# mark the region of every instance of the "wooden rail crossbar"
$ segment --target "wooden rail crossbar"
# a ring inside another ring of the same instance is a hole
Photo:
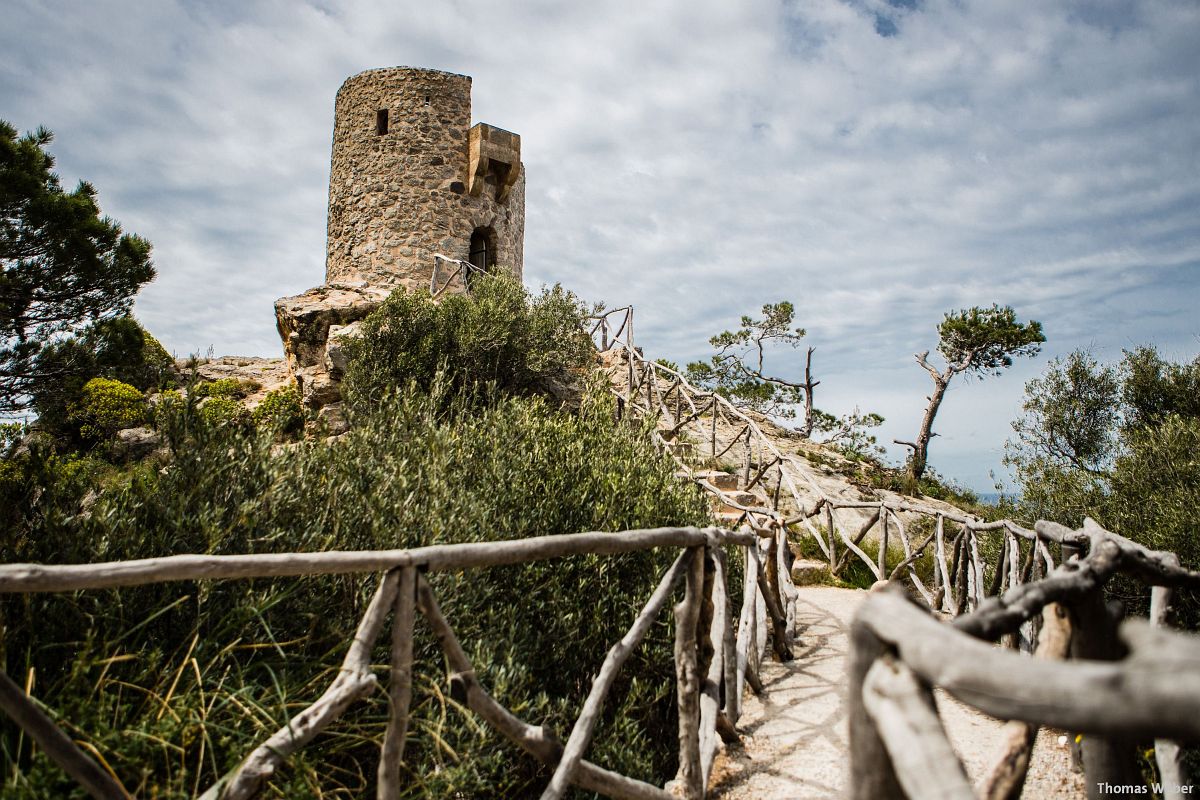
[[[984,787],[989,800],[1019,797],[1037,725],[1047,725],[1082,734],[1082,759],[1091,798],[1104,795],[1106,786],[1138,786],[1143,783],[1136,763],[1135,742],[1156,739],[1156,754],[1167,793],[1187,784],[1173,739],[1200,741],[1200,636],[1165,631],[1142,620],[1118,621],[1103,601],[1102,588],[1117,573],[1135,577],[1155,588],[1154,625],[1161,625],[1170,587],[1200,588],[1200,573],[1181,569],[1174,554],[1152,551],[1087,521],[1079,532],[1046,522],[1037,523],[1037,534],[1085,551],[1042,577],[984,601],[974,612],[943,625],[894,584],[868,598],[853,623],[850,686],[851,797],[855,800],[895,797],[975,797],[962,766],[948,744],[932,696],[934,686],[996,718],[1020,721]],[[991,645],[1040,616],[1055,628],[1055,642],[1038,654],[1071,655],[1072,661],[1036,658]]]
[[[542,798],[559,798],[570,784],[611,797],[661,800],[675,796],[703,798],[718,741],[717,729],[729,729],[739,716],[741,686],[762,687],[756,673],[767,639],[767,616],[775,630],[775,650],[790,657],[792,619],[784,609],[789,602],[788,583],[774,574],[780,567],[777,542],[749,531],[688,527],[558,535],[496,542],[441,545],[403,550],[214,556],[186,555],[132,561],[74,565],[0,564],[0,593],[63,592],[133,586],[165,581],[240,579],[329,574],[380,573],[380,582],[351,642],[336,678],[316,701],[290,719],[201,796],[202,800],[242,800],[255,796],[279,767],[378,685],[370,657],[390,615],[392,624],[388,727],[381,746],[377,797],[393,798],[399,789],[412,688],[413,624],[417,611],[426,619],[446,655],[448,682],[466,698],[465,705],[517,745],[555,770]],[[423,573],[517,564],[576,555],[614,555],[671,546],[683,550],[625,636],[609,651],[565,746],[548,731],[517,718],[486,693]],[[681,582],[686,592],[675,610],[681,770],[671,792],[613,772],[583,759],[614,678]],[[129,796],[116,778],[68,738],[40,706],[0,671],[0,708],[43,747],[46,753],[94,797],[107,800]],[[739,631],[733,632],[725,549],[741,549],[746,572]]]

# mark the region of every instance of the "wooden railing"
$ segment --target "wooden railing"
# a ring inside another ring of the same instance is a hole
[[[445,656],[452,695],[526,752],[555,770],[542,798],[559,798],[570,784],[610,797],[662,800],[675,796],[703,798],[720,735],[728,736],[739,718],[745,684],[761,692],[758,674],[766,645],[768,617],[774,632],[774,648],[781,658],[790,658],[792,627],[784,616],[781,588],[789,580],[778,549],[748,529],[738,532],[717,528],[662,528],[611,533],[584,533],[484,543],[449,544],[401,550],[209,556],[190,555],[82,565],[11,564],[0,566],[0,593],[62,592],[135,586],[168,581],[242,579],[330,574],[380,573],[379,585],[359,624],[337,676],[320,697],[255,748],[238,765],[202,794],[203,800],[239,800],[252,797],[284,762],[377,686],[370,656],[390,614],[392,619],[389,683],[390,719],[382,742],[377,797],[393,799],[399,791],[412,687],[414,621],[418,611],[426,619]],[[564,744],[542,727],[519,719],[486,692],[425,576],[429,573],[475,569],[587,554],[607,556],[661,547],[683,548],[626,634],[607,654],[576,723]],[[683,598],[673,607],[676,630],[674,653],[679,717],[679,772],[670,791],[614,772],[584,759],[614,678],[682,582]],[[118,779],[68,737],[26,692],[0,671],[0,706],[45,752],[95,798],[114,800],[130,796]],[[729,595],[728,549],[741,549],[745,579],[738,626],[732,619],[736,599]]]
[[[433,298],[439,297],[458,280],[460,290],[465,291],[469,289],[472,276],[485,274],[489,271],[470,262],[452,258],[439,254],[434,254],[434,265],[430,281],[430,293]]]
[[[620,413],[654,420],[658,444],[673,456],[682,474],[711,494],[717,507],[733,512],[723,521],[731,528],[746,524],[753,530],[778,537],[782,549],[791,541],[813,543],[835,577],[841,575],[854,559],[865,565],[876,581],[905,578],[929,605],[953,616],[978,608],[986,596],[1039,577],[1055,565],[1050,552],[1033,531],[1010,520],[987,522],[971,514],[881,492],[873,499],[848,498],[825,488],[804,457],[782,451],[756,418],[717,393],[696,388],[677,370],[646,358],[633,342],[633,308],[629,305],[591,317],[589,331],[598,350],[624,363],[609,366]],[[990,571],[978,544],[980,535],[997,536],[999,558]],[[716,468],[736,470],[737,488],[722,488],[714,484]],[[933,569],[922,579],[917,564],[927,550],[932,553]],[[930,528],[920,539],[909,532],[911,522],[924,518]],[[889,546],[898,541],[903,557],[897,565],[888,566]],[[989,571],[993,577],[990,587],[984,583]],[[1021,540],[1030,543],[1022,553]],[[1029,644],[1028,627],[1022,637]],[[708,469],[696,468],[700,460]]]
[[[1175,740],[1200,741],[1200,637],[1161,630],[1172,587],[1200,588],[1200,573],[1182,569],[1174,554],[1148,550],[1089,521],[1077,532],[1052,523],[1037,523],[1038,541],[1060,545],[1071,558],[1045,576],[982,602],[976,610],[945,625],[894,586],[868,598],[853,623],[850,674],[850,796],[856,800],[897,797],[967,798],[976,796],[959,759],[949,745],[933,697],[935,686],[994,717],[1011,721],[1004,751],[983,783],[984,796],[992,800],[1020,796],[1037,727],[1045,725],[1083,735],[1079,742],[1090,798],[1147,792],[1136,761],[1135,744],[1154,739],[1164,797],[1189,791]],[[1151,587],[1151,620],[1119,620],[1119,612],[1104,603],[1103,586],[1118,573],[1137,579]],[[989,644],[1040,617],[1044,620],[1036,659]]]

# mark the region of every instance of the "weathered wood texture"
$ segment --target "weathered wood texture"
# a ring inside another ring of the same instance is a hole
[[[674,652],[676,673],[679,747],[679,766],[676,781],[684,797],[690,800],[703,797],[703,786],[700,757],[699,704],[700,678],[698,660],[696,631],[703,601],[704,561],[702,548],[691,548],[684,597],[674,608],[676,630]]]
[[[732,615],[733,602],[729,593],[728,562],[726,551],[722,548],[712,550],[715,561],[717,586],[723,587],[721,598],[721,611],[722,622],[721,631],[723,713],[731,725],[736,724],[740,717],[741,701],[740,692],[742,688],[738,677],[738,654]]]
[[[1010,721],[1005,726],[1002,737],[1000,751],[993,766],[982,782],[981,792],[984,800],[1016,800],[1020,797],[1039,726],[1028,722]],[[1066,610],[1057,604],[1048,604],[1042,611],[1043,624],[1041,636],[1036,652],[1036,657],[1057,660],[1067,657],[1070,643],[1070,625]]]
[[[1155,758],[1160,780],[1168,792],[1178,792],[1180,787],[1191,785],[1188,772],[1183,762],[1183,753],[1179,743],[1166,739],[1155,739]],[[1173,591],[1167,587],[1155,586],[1151,589],[1150,624],[1157,628],[1168,627]]]
[[[848,797],[852,800],[887,800],[904,797],[889,754],[865,702],[864,688],[868,674],[878,659],[887,653],[884,643],[863,620],[860,612],[851,625],[850,636],[851,647],[848,676],[848,718],[849,738]]]
[[[1101,589],[1098,588],[1070,601],[1068,608],[1074,633],[1071,643],[1071,658],[1115,662],[1125,656],[1127,651],[1116,635],[1119,619],[1115,610],[1106,606]],[[1105,735],[1093,734],[1084,736],[1080,744],[1089,800],[1099,800],[1108,793],[1106,787],[1112,785],[1133,785],[1141,781],[1134,750],[1135,743],[1131,735],[1122,731]]]
[[[868,598],[853,623],[850,686],[851,796],[856,798],[900,796],[900,785],[909,797],[964,796],[970,789],[934,725],[932,694],[925,700],[925,687],[940,686],[950,694],[994,717],[1013,720],[999,761],[983,784],[984,796],[990,800],[1018,797],[1039,723],[1083,733],[1083,754],[1090,796],[1101,797],[1107,785],[1139,785],[1133,742],[1150,738],[1167,743],[1164,773],[1176,778],[1168,739],[1200,739],[1200,637],[1169,632],[1140,620],[1119,621],[1102,600],[1103,585],[1118,571],[1161,585],[1200,586],[1200,574],[1182,569],[1173,554],[1150,551],[1088,521],[1079,532],[1040,522],[1036,529],[1048,539],[1078,548],[1079,554],[1037,581],[1022,584],[1023,567],[1015,538],[1005,540],[1007,573],[997,585],[1011,587],[999,597],[989,598],[973,613],[946,626],[913,603],[894,584]],[[987,643],[1021,630],[1037,612],[1044,616],[1037,659]],[[973,569],[968,529],[956,565]],[[1160,626],[1166,597],[1158,588],[1154,624]],[[1035,541],[1026,562],[1030,574],[1041,556]],[[1067,651],[1069,640],[1073,662],[1056,661]],[[1069,625],[1056,603],[1069,610]]]
[[[904,661],[924,679],[994,717],[1023,720],[1095,735],[1150,736],[1160,733],[1172,738],[1197,738],[1200,734],[1200,654],[1200,637],[1155,632],[1138,619],[1122,624],[1119,635],[1130,647],[1131,655],[1120,662],[1079,661],[1054,663],[1030,658],[960,634],[893,593],[883,593],[867,600],[858,617],[883,641],[896,649]],[[1179,673],[1182,664],[1194,668],[1191,673]]]
[[[82,565],[11,564],[0,566],[0,592],[55,592],[120,587],[172,581],[383,572],[408,565],[427,571],[462,570],[521,563],[577,555],[613,555],[660,547],[682,547],[729,543],[746,544],[754,541],[753,535],[712,528],[679,527],[614,532],[591,532],[526,538],[505,541],[438,545],[411,549],[368,551],[342,551],[249,555],[187,555]]]
[[[963,767],[948,740],[937,711],[931,688],[920,680],[907,666],[887,654],[875,660],[863,682],[863,705],[887,751],[897,779],[908,797],[919,798],[974,799],[974,793]]]
[[[415,567],[402,567],[398,572],[398,582],[392,627],[391,662],[389,680],[389,721],[382,746],[377,776],[377,800],[393,800],[401,790],[400,772],[407,733],[412,692],[413,632],[415,619],[416,571]]]

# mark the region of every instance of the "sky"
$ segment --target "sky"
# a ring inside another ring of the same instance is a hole
[[[1151,342],[1169,359],[1192,359],[1200,347],[1200,4],[1192,0],[1011,0],[650,0],[646,2],[353,1],[5,0],[0,37],[0,115],[22,131],[46,125],[64,184],[94,182],[103,211],[153,243],[158,278],[137,297],[138,318],[175,354],[281,355],[272,303],[322,283],[334,94],[345,78],[366,69],[403,64],[472,75],[474,119],[520,133],[528,182],[524,277],[530,288],[560,282],[589,301],[635,306],[637,342],[648,355],[684,362],[710,356],[708,338],[771,302],[792,301],[815,353],[816,405],[838,415],[858,408],[883,414],[880,440],[913,439],[932,383],[912,354],[937,347],[936,326],[948,310],[999,303],[1042,323],[1048,340],[1040,355],[988,380],[955,380],[939,413],[929,459],[936,470],[970,487],[990,492],[1027,380],[1076,347],[1115,362],[1123,349]],[[802,373],[802,352],[785,351],[767,362],[776,373]]]

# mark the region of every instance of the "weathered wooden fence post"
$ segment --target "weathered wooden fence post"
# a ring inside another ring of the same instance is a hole
[[[1102,588],[1096,588],[1068,606],[1071,616],[1073,633],[1070,650],[1072,658],[1114,662],[1125,655],[1117,636],[1118,615],[1105,605]],[[1134,742],[1124,737],[1102,737],[1089,734],[1083,736],[1080,744],[1089,800],[1099,800],[1109,795],[1106,786],[1134,786],[1143,784],[1135,760]]]
[[[377,796],[379,800],[391,800],[400,794],[400,771],[407,732],[412,691],[413,633],[416,605],[416,569],[413,565],[399,568],[399,577],[392,624],[392,646],[389,687],[390,718],[382,746],[378,774]]]
[[[783,603],[778,575],[778,554],[776,537],[772,534],[768,539],[768,547],[764,555],[765,563],[760,569],[758,579],[760,588],[772,625],[772,637],[773,647],[779,660],[784,663],[793,660],[790,632],[787,625],[787,618]]]
[[[704,546],[690,547],[691,561],[687,571],[684,597],[674,608],[676,628],[674,654],[676,667],[679,750],[679,767],[676,779],[686,800],[701,800],[704,791],[700,755],[699,728],[699,706],[701,674],[699,670],[696,634],[704,598],[705,569]]]
[[[864,703],[863,690],[866,675],[877,659],[888,650],[864,622],[856,618],[850,628],[850,643],[851,649],[848,673],[849,776],[847,781],[850,800],[883,800],[903,797],[891,760]]]
[[[718,598],[720,606],[717,610],[722,616],[721,631],[722,671],[723,683],[722,687],[724,712],[730,723],[736,723],[740,716],[741,700],[738,676],[738,651],[732,617],[732,598],[729,592],[729,575],[727,554],[724,548],[718,547],[713,550],[716,569],[716,581],[720,591]]]
[[[1163,739],[1155,739],[1155,758],[1159,773],[1159,777],[1164,789],[1164,793],[1179,792],[1180,787],[1190,785],[1189,777],[1182,759],[1182,750],[1178,743]],[[1156,627],[1167,627],[1173,593],[1170,587],[1154,586],[1151,590],[1151,600],[1149,616],[1151,624]],[[1173,562],[1178,566],[1178,557]]]
[[[826,524],[828,535],[828,544],[830,567],[831,573],[836,577],[838,570],[838,560],[836,552],[836,543],[837,534],[835,530],[835,521],[832,504],[826,501],[825,506],[825,512]]]
[[[889,536],[889,512],[881,503],[880,508],[880,531],[878,560],[878,570],[880,575],[880,579],[886,579],[887,573],[886,560]]]

